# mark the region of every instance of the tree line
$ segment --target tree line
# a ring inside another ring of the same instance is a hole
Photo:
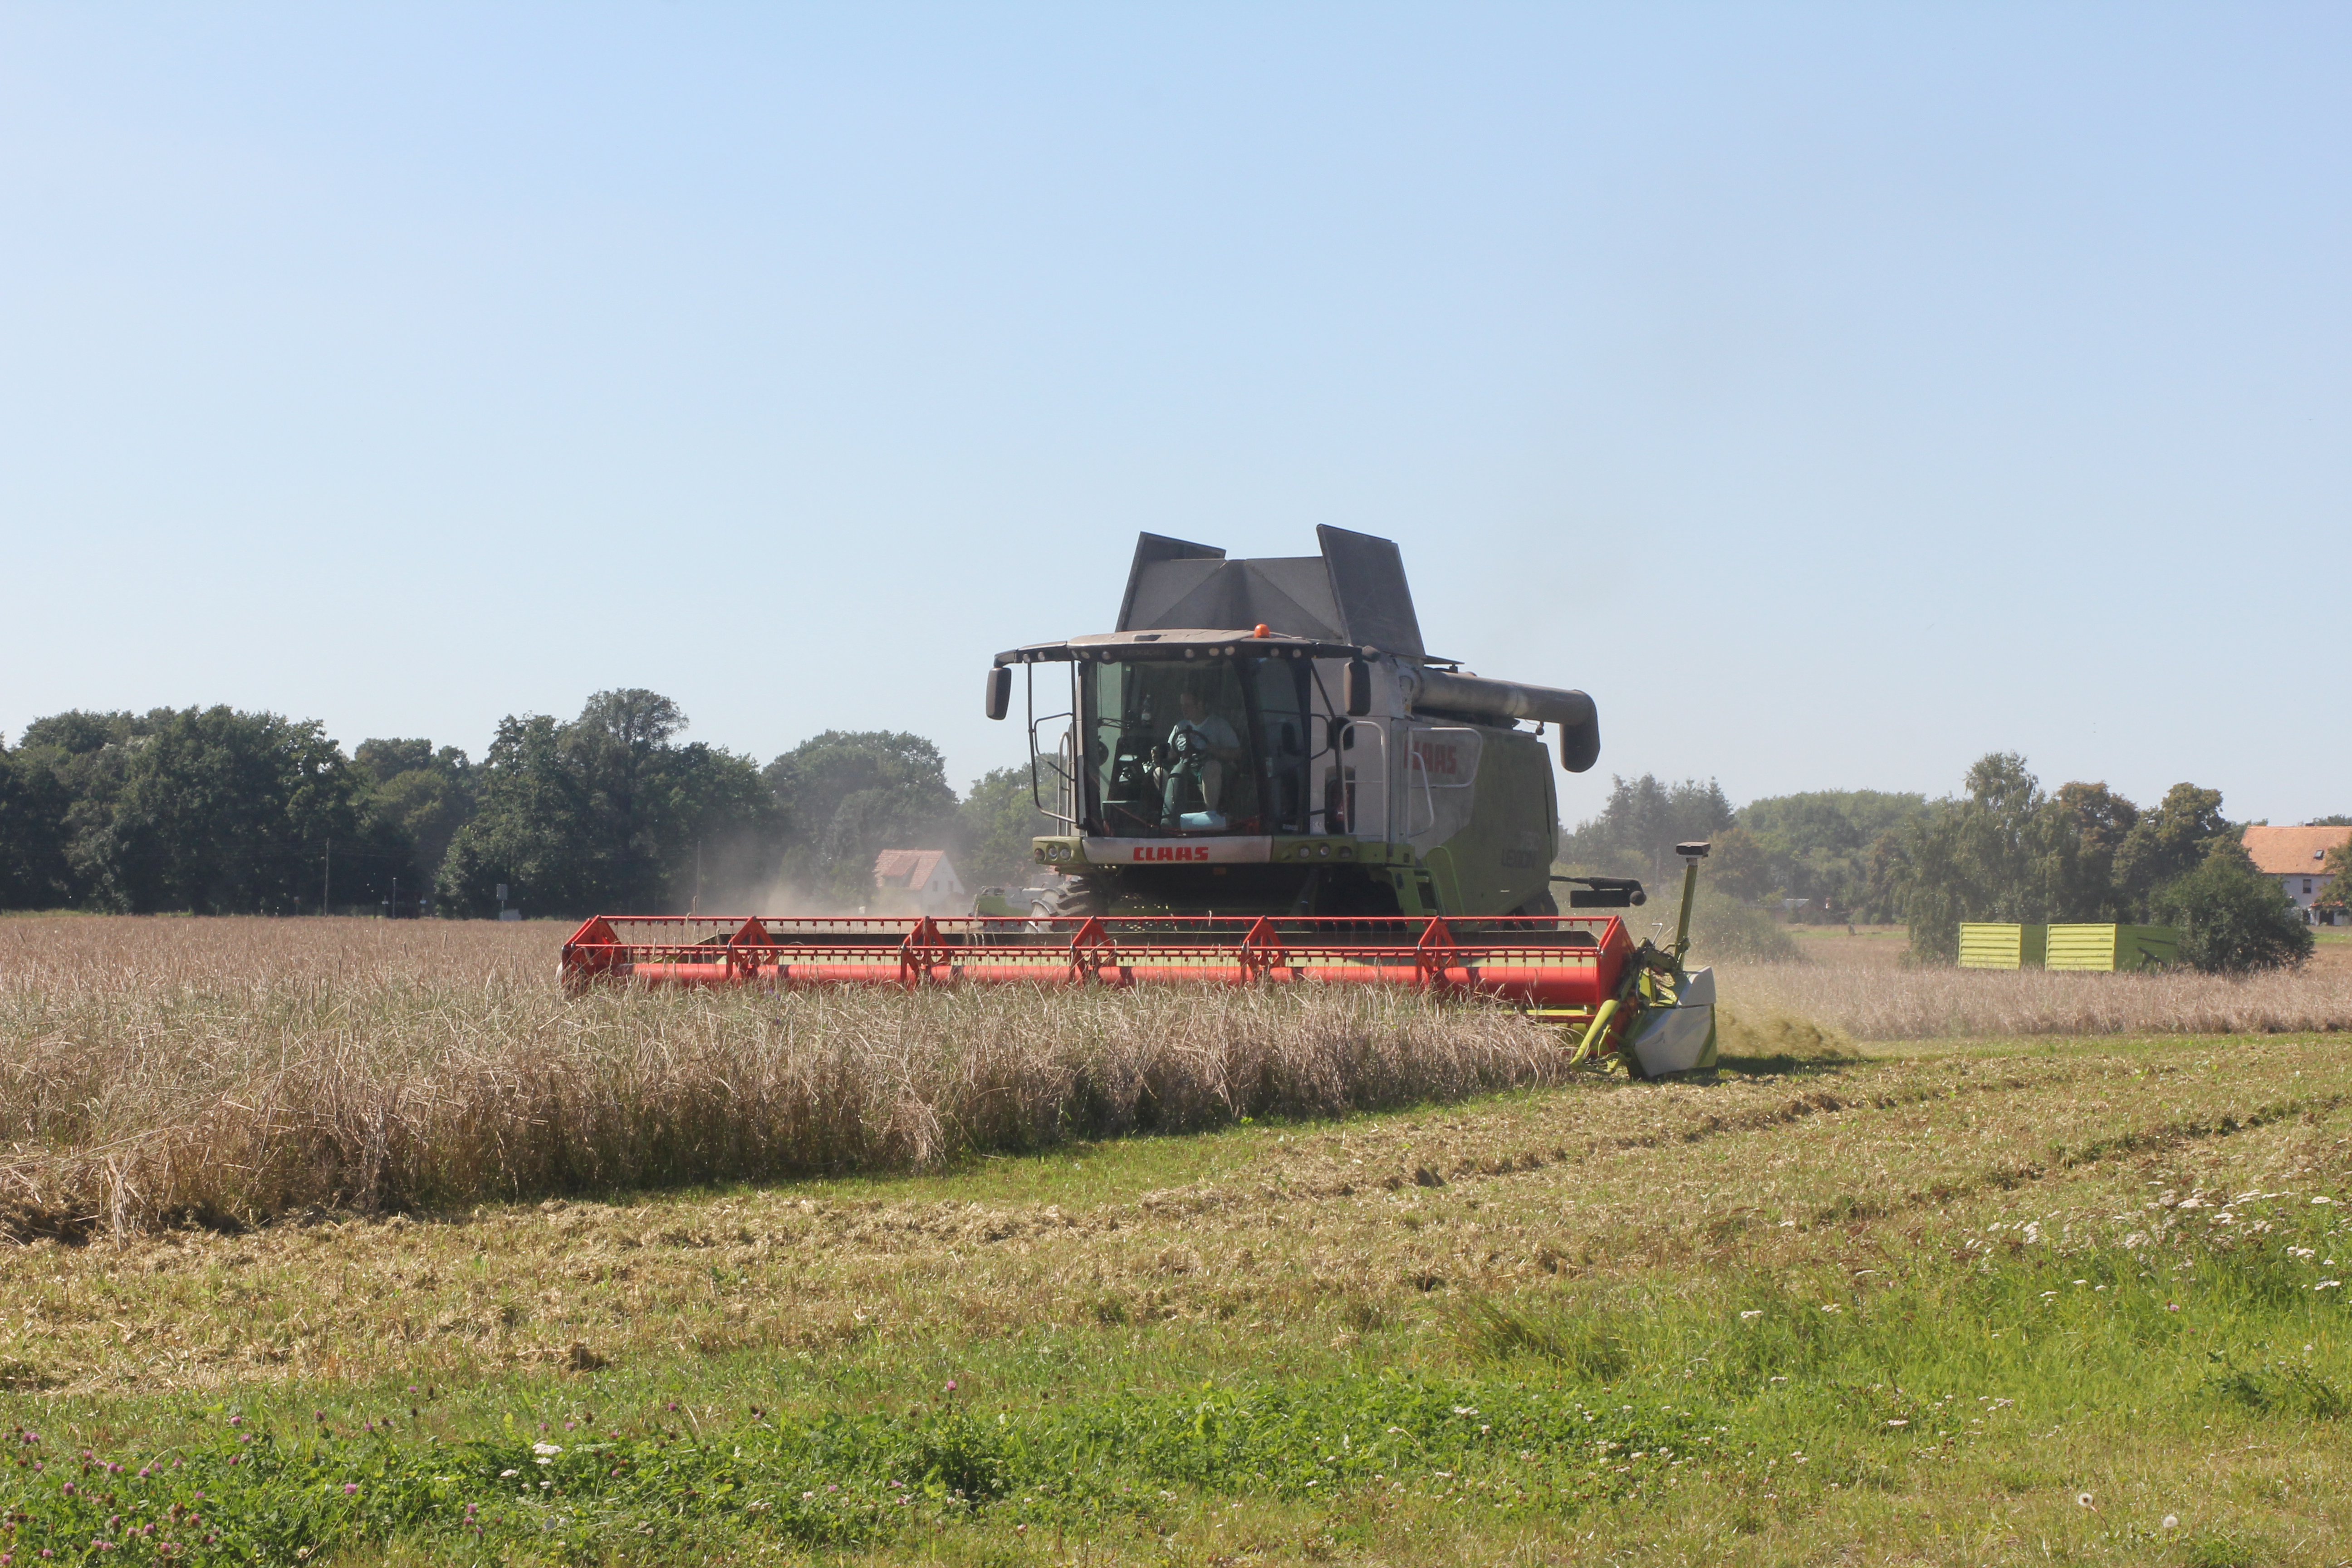
[[[830,908],[866,902],[875,855],[885,847],[946,847],[968,885],[1025,880],[1032,836],[1052,830],[1032,804],[1027,767],[992,770],[959,797],[932,742],[907,732],[828,731],[767,762],[682,738],[688,719],[673,700],[647,689],[599,691],[570,721],[531,713],[503,719],[484,757],[424,739],[367,739],[346,753],[319,722],[224,708],[60,713],[30,723],[13,747],[0,743],[0,909],[75,908],[118,912],[283,913],[423,902],[437,913],[483,917],[506,901],[535,915],[742,909],[782,889]]]
[[[446,915],[488,916],[506,901],[533,914],[746,909],[784,891],[824,908],[866,903],[875,854],[886,847],[947,847],[969,886],[1026,880],[1032,837],[1053,827],[1034,806],[1025,766],[992,770],[959,797],[931,742],[908,732],[825,731],[761,765],[754,758],[683,739],[687,716],[658,692],[599,691],[569,721],[534,713],[504,718],[483,758],[423,739],[367,739],[347,754],[317,721],[221,708],[53,714],[0,749],[0,908],[255,914],[424,903]],[[1757,800],[1737,810],[1715,781],[1617,778],[1600,814],[1563,835],[1561,858],[1571,869],[1669,881],[1676,842],[1710,839],[1709,888],[1741,902],[1794,904],[1796,919],[1907,923],[1916,956],[1949,962],[1962,921],[2154,922],[2184,928],[2184,955],[2201,967],[2235,972],[2301,961],[2313,939],[2275,883],[2254,870],[2218,791],[2183,783],[2145,809],[2101,784],[2073,782],[2046,792],[2020,756],[1993,752],[1972,765],[1955,795],[1820,791]]]
[[[2101,783],[2071,782],[2047,792],[2021,755],[1991,752],[1970,767],[1958,793],[1934,801],[1922,795],[1863,791],[1804,793],[1758,800],[1736,810],[1713,781],[1616,780],[1601,812],[1563,837],[1562,859],[1577,870],[1664,879],[1677,840],[1711,839],[1706,876],[1710,889],[1747,903],[1786,902],[1794,920],[1907,924],[1915,959],[1948,963],[1956,958],[1962,921],[2158,923],[2181,928],[2183,959],[2201,969],[2231,973],[2298,963],[2312,951],[2313,935],[2276,881],[2256,870],[2219,792],[2183,782],[2144,808]],[[2338,898],[2352,893],[2352,875],[2334,884]]]

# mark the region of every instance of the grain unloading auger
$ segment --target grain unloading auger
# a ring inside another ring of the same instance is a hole
[[[1556,727],[1561,767],[1585,772],[1600,752],[1595,706],[1585,693],[1480,678],[1424,650],[1398,549],[1390,541],[1322,527],[1318,557],[1228,561],[1220,550],[1147,534],[1140,537],[1116,630],[997,654],[985,686],[988,717],[1008,716],[1016,671],[1025,679],[1034,798],[1061,830],[1034,840],[1035,863],[1057,884],[1024,917],[728,919],[605,916],[586,921],[563,949],[566,984],[614,980],[667,984],[1374,984],[1494,999],[1565,1026],[1580,1057],[1620,1056],[1651,1075],[1711,1066],[1716,1049],[1711,973],[1685,968],[1699,845],[1687,845],[1679,933],[1669,947],[1633,939],[1616,913],[1645,900],[1632,879],[1554,877],[1558,812],[1543,731]],[[1551,889],[1571,884],[1565,915]]]

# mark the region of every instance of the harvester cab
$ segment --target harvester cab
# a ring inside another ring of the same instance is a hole
[[[1007,715],[1013,670],[1024,677],[1035,804],[1065,830],[1035,840],[1037,863],[1062,878],[1053,913],[1260,913],[1304,916],[1550,915],[1559,912],[1549,873],[1557,844],[1557,805],[1543,732],[1554,729],[1562,767],[1589,770],[1600,750],[1594,704],[1583,692],[1481,679],[1425,650],[1398,547],[1389,541],[1324,526],[1318,556],[1232,561],[1219,549],[1144,533],[1139,539],[1115,631],[1006,650],[989,672],[987,711]],[[1595,879],[1570,897],[1571,907],[1622,907],[1640,896],[1634,884]]]
[[[1645,898],[1630,879],[1554,877],[1558,812],[1549,751],[1569,772],[1591,769],[1600,751],[1594,704],[1583,692],[1481,678],[1425,650],[1397,547],[1388,541],[1325,526],[1318,556],[1234,561],[1212,547],[1142,534],[1113,631],[1000,652],[987,676],[988,717],[1008,719],[1017,675],[1024,690],[1034,801],[1060,829],[1034,841],[1048,892],[954,918],[600,916],[584,923],[562,950],[563,983],[767,986],[1054,984],[1379,985],[1509,1005],[1559,1026],[1577,1059],[1615,1058],[1643,1076],[1707,1068],[1715,1058],[1712,975],[1685,966],[1700,845],[1687,845],[1681,926],[1672,945],[1633,941],[1617,914]],[[1564,916],[1552,888],[1570,885]]]

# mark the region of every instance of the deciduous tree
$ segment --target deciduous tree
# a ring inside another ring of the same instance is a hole
[[[1033,839],[1058,831],[1058,824],[1037,809],[1033,797],[1031,769],[1025,765],[995,769],[974,781],[957,814],[957,863],[972,888],[989,885],[1022,886],[1035,869]]]
[[[2158,807],[2142,815],[2119,841],[2114,858],[2114,879],[2123,904],[2134,911],[2147,910],[2158,889],[2200,868],[2212,841],[2235,831],[2221,813],[2222,793],[2184,782],[2172,786]]]
[[[763,773],[782,821],[785,876],[820,898],[843,905],[863,905],[870,895],[874,858],[884,848],[946,847],[953,840],[957,801],[934,743],[911,733],[825,731],[774,760]]]
[[[201,913],[291,911],[310,891],[325,842],[341,837],[352,849],[353,884],[365,888],[372,860],[360,828],[359,784],[344,756],[318,722],[217,708],[157,710],[126,724],[127,715],[67,715],[34,727],[57,744],[57,772],[86,785],[69,821],[71,857],[84,902],[130,912],[180,910]]]
[[[2300,912],[2274,879],[2261,874],[2238,838],[2221,835],[2209,840],[2200,864],[2191,871],[2167,883],[2153,898],[2151,909],[2159,920],[2180,928],[2180,956],[2194,967],[2210,973],[2241,973],[2300,965],[2312,952],[2315,940]]]
[[[354,762],[369,783],[365,805],[369,815],[388,819],[414,847],[410,885],[422,889],[432,885],[452,838],[475,813],[474,771],[466,752],[454,745],[436,748],[426,739],[369,739],[354,750]]]
[[[1726,896],[1742,902],[1752,902],[1774,892],[1777,886],[1770,860],[1755,836],[1743,827],[1734,826],[1715,833],[1706,874],[1713,887]]]
[[[508,884],[511,900],[530,912],[573,916],[597,912],[667,912],[684,910],[697,897],[698,868],[723,863],[741,877],[744,859],[762,856],[773,839],[773,806],[751,761],[708,745],[673,743],[687,721],[675,704],[656,693],[638,689],[597,693],[570,724],[540,714],[508,717],[475,777],[478,809],[452,837],[436,885],[449,912],[486,915],[497,907],[496,886]]]
[[[32,758],[22,758],[0,745],[0,909],[37,909],[66,906],[72,899],[72,881],[65,850],[65,818],[71,801],[51,773]]]
[[[1611,794],[1600,815],[1562,837],[1559,862],[1589,872],[1641,877],[1663,883],[1674,868],[1673,847],[1678,842],[1706,839],[1735,823],[1733,808],[1717,781],[1689,779],[1671,784],[1646,773],[1637,780],[1613,777]]]

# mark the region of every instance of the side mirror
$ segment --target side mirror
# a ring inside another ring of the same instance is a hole
[[[1344,679],[1344,699],[1346,712],[1350,717],[1364,717],[1370,713],[1372,707],[1372,688],[1370,665],[1361,658],[1349,660]]]
[[[1573,706],[1573,710],[1559,719],[1559,748],[1561,766],[1565,771],[1580,773],[1590,770],[1597,762],[1600,747],[1596,709],[1589,697],[1580,691],[1569,693],[1570,697],[1579,700]]]
[[[1013,673],[1008,666],[992,667],[988,673],[985,693],[985,715],[991,721],[1003,721],[1009,710]]]
[[[1602,877],[1567,877],[1555,875],[1549,879],[1577,885],[1568,897],[1571,909],[1639,907],[1646,902],[1646,893],[1637,879]]]

